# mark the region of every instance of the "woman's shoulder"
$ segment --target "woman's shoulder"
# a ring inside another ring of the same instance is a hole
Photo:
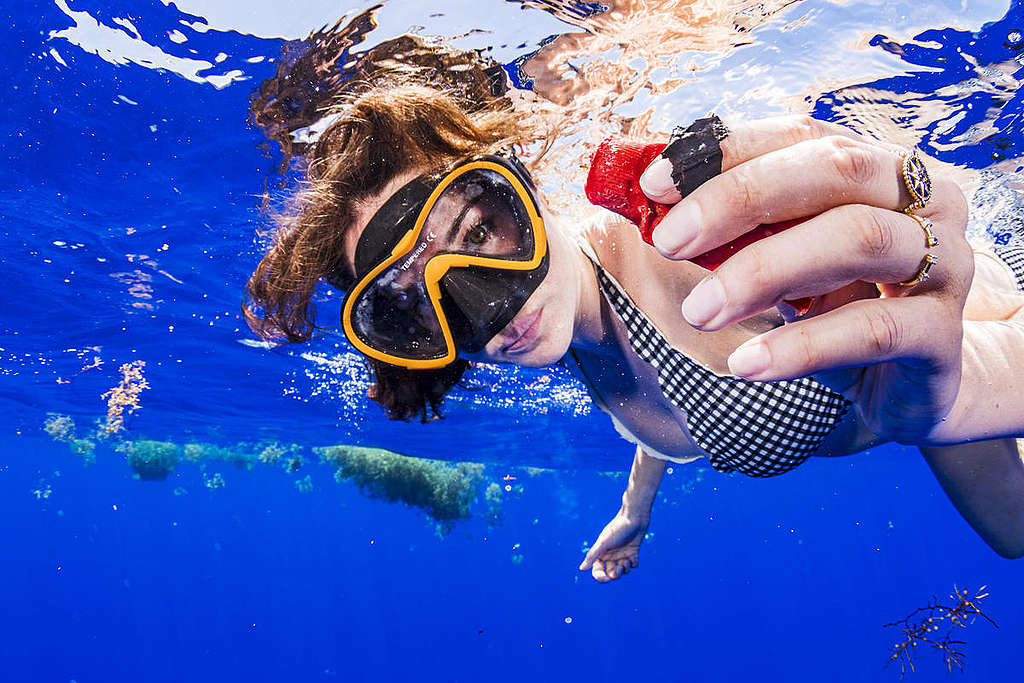
[[[619,216],[606,212],[606,216],[596,219],[585,226],[581,236],[595,252],[602,268],[628,290],[632,290],[631,283],[645,283],[645,287],[661,290],[670,289],[684,296],[703,276],[702,269],[686,261],[672,261],[661,256],[654,247],[644,242],[635,226]]]
[[[720,374],[728,374],[727,358],[731,351],[751,337],[781,324],[781,316],[771,311],[716,332],[701,332],[692,327],[681,317],[680,306],[693,287],[708,275],[708,271],[688,261],[675,261],[665,258],[653,247],[642,240],[637,229],[630,223],[615,217],[588,225],[581,234],[594,251],[602,268],[611,275],[635,306],[647,316],[671,346],[687,354],[695,361]]]

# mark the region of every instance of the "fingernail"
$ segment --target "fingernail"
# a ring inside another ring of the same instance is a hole
[[[678,204],[673,208],[671,213],[655,229],[652,235],[652,241],[655,247],[666,257],[681,257],[681,252],[696,238],[701,222],[700,207],[693,201]]]
[[[647,195],[660,196],[667,194],[675,187],[671,176],[672,170],[672,163],[667,159],[662,157],[655,161],[644,171],[639,180],[641,188]]]
[[[766,371],[771,365],[771,358],[769,350],[765,344],[759,341],[751,340],[737,348],[730,356],[727,361],[731,372],[735,375],[750,378],[760,375]]]
[[[699,327],[709,322],[718,314],[725,304],[725,295],[723,287],[717,277],[711,276],[702,281],[691,291],[682,304],[682,313],[684,317],[691,325]]]

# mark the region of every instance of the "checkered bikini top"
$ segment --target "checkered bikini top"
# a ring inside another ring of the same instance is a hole
[[[1024,248],[994,245],[990,245],[989,249],[997,256],[1004,261],[1012,272],[1017,285],[1018,290],[1024,292]]]
[[[589,245],[582,247],[592,260],[603,294],[626,328],[631,347],[637,355],[656,369],[661,392],[684,412],[691,437],[706,454],[713,468],[723,472],[737,471],[751,477],[770,477],[787,472],[806,460],[840,421],[850,405],[844,397],[810,378],[778,382],[753,382],[730,376],[720,376],[704,367],[670,345],[666,338],[633,302],[617,282],[601,267]]]

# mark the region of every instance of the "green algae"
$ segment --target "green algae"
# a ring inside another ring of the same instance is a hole
[[[240,469],[252,470],[259,461],[257,456],[239,448],[228,448],[206,443],[189,443],[184,446],[184,459],[193,462],[216,461],[228,463]]]
[[[489,528],[494,528],[503,524],[503,510],[502,505],[503,495],[501,486],[495,482],[491,482],[484,491],[484,499],[487,504],[486,520]]]
[[[91,465],[95,463],[95,442],[88,439],[82,439],[72,438],[68,443],[72,453],[81,458],[86,466]]]
[[[95,444],[94,440],[76,438],[76,427],[73,418],[67,415],[49,413],[43,423],[43,430],[56,442],[67,443],[72,453],[82,459],[84,466],[95,464]]]
[[[150,440],[137,440],[123,443],[120,448],[125,454],[127,461],[137,478],[148,481],[157,481],[166,479],[175,469],[180,461],[178,447],[175,443]]]
[[[272,443],[261,450],[257,457],[260,463],[270,465],[277,464],[280,460],[288,451],[287,449],[276,443]]]
[[[44,431],[56,441],[61,442],[69,442],[73,440],[75,436],[75,425],[74,421],[70,416],[52,413],[44,420],[43,427]]]
[[[451,532],[457,523],[478,514],[491,530],[504,523],[504,506],[515,503],[524,495],[524,486],[516,478],[559,475],[559,471],[547,468],[498,466],[503,477],[484,482],[485,464],[441,461],[407,456],[383,449],[343,445],[335,445],[311,449],[321,462],[331,467],[338,482],[350,482],[365,496],[422,510],[435,522],[438,535],[443,536]],[[84,439],[76,438],[75,421],[68,415],[47,412],[42,429],[55,441],[63,443],[86,464],[94,463],[97,453],[116,451],[124,457],[137,479],[151,481],[166,480],[182,462],[198,465],[204,487],[211,490],[224,489],[226,482],[221,473],[206,471],[207,463],[229,463],[242,470],[255,470],[268,466],[292,474],[308,469],[308,446],[265,439],[228,445],[218,445],[190,440],[182,443],[144,439],[122,440],[115,445],[105,440],[97,441],[95,430]],[[291,482],[298,492],[313,493],[313,476],[304,471]],[[179,487],[172,492],[176,496],[186,495],[186,489]],[[522,553],[514,553],[513,562],[522,563]],[[41,486],[39,496],[50,494]]]
[[[205,487],[211,490],[221,489],[225,487],[226,483],[221,474],[222,473],[216,472],[210,475],[204,472],[203,475],[203,482]]]
[[[312,449],[323,461],[335,467],[335,480],[350,481],[369,497],[390,502],[399,502],[421,509],[438,522],[445,531],[450,531],[456,521],[470,518],[470,506],[477,497],[477,486],[483,473],[483,465],[472,463],[452,463],[406,456],[383,449],[340,445]]]

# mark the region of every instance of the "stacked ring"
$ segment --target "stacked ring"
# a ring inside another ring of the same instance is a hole
[[[912,203],[902,211],[917,222],[925,233],[925,242],[926,250],[939,245],[939,243],[932,230],[933,225],[930,219],[917,215],[917,211],[924,207],[931,197],[931,180],[923,161],[918,157],[915,150],[901,154],[901,178],[912,199]],[[925,255],[915,276],[907,281],[897,283],[901,286],[912,286],[927,280],[932,266],[939,259],[927,250]]]
[[[904,213],[910,214],[924,207],[931,197],[931,179],[923,162],[915,151],[904,152],[901,156],[901,175],[905,186],[913,201],[910,206],[903,209]]]

